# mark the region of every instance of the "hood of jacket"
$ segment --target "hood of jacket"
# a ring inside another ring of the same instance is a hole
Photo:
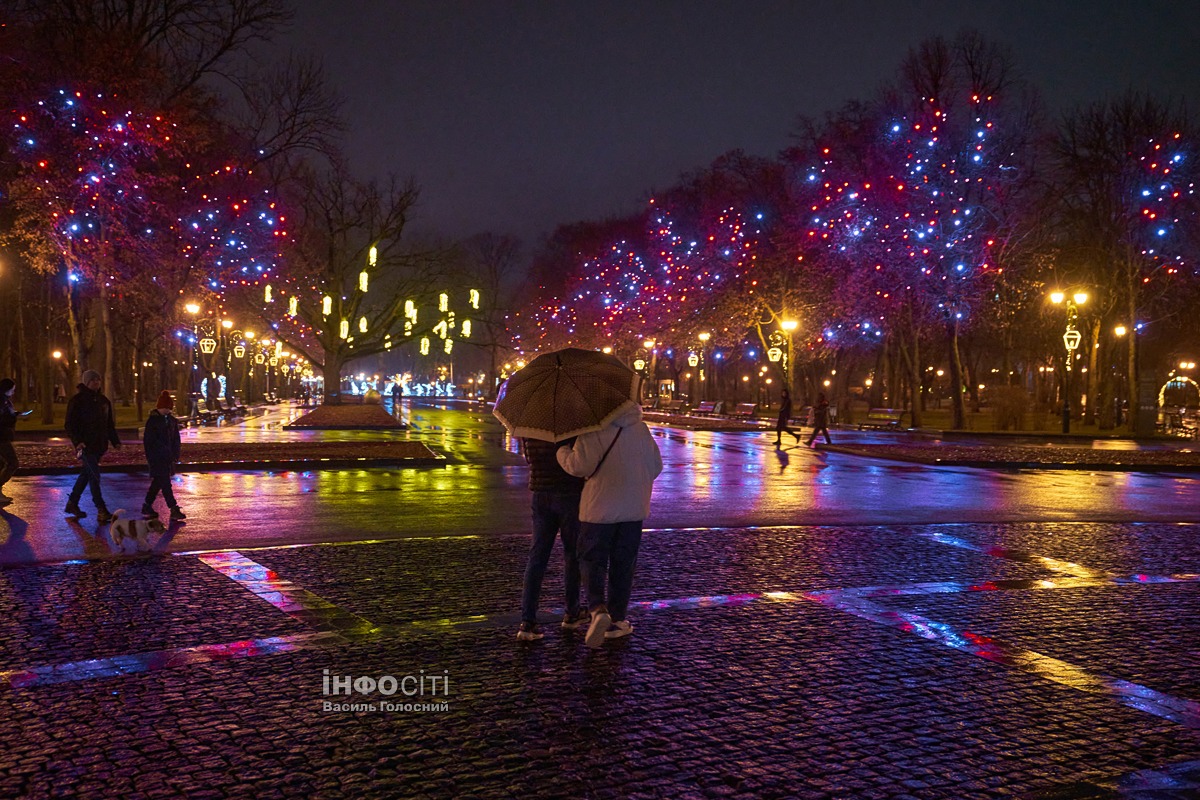
[[[628,428],[642,421],[643,415],[641,407],[636,404],[631,404],[627,409],[619,414],[611,423],[620,428]]]

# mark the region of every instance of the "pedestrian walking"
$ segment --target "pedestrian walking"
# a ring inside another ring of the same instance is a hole
[[[782,434],[786,432],[794,437],[797,443],[801,440],[801,436],[790,428],[789,424],[792,414],[792,402],[789,390],[784,387],[781,392],[780,401],[780,408],[776,428],[776,432],[777,436],[775,446],[780,448]]]
[[[0,379],[0,507],[8,506],[14,500],[3,493],[3,487],[14,475],[18,467],[18,460],[14,445],[15,433],[15,425],[18,417],[28,415],[29,411],[17,413],[12,401],[17,383],[11,378]]]
[[[544,638],[537,624],[537,613],[542,584],[556,537],[561,536],[564,557],[565,615],[561,622],[562,629],[573,630],[591,619],[588,611],[580,608],[580,566],[577,554],[580,500],[585,481],[567,473],[557,461],[556,452],[560,446],[573,446],[573,438],[558,444],[525,437],[522,441],[522,452],[530,468],[529,485],[532,494],[531,503],[533,535],[524,577],[521,609],[522,621],[516,638],[525,642]]]
[[[817,397],[817,401],[813,408],[813,429],[807,443],[811,447],[819,434],[823,433],[827,444],[832,443],[828,428],[829,403],[826,397],[823,393],[819,393]]]
[[[581,497],[579,556],[586,588],[591,620],[585,641],[589,647],[599,647],[607,640],[628,636],[634,630],[626,618],[644,520],[649,513],[653,482],[662,470],[661,454],[643,418],[640,406],[632,405],[602,430],[580,435],[572,447],[560,447],[557,459],[567,473],[587,478]]]
[[[101,492],[99,464],[110,444],[117,449],[121,447],[116,431],[112,404],[101,391],[101,375],[94,370],[86,370],[82,375],[76,393],[68,402],[65,427],[82,466],[81,472],[70,493],[65,510],[67,515],[79,518],[87,516],[78,506],[85,487],[89,487],[96,508],[98,521],[103,525],[112,519]]]
[[[164,390],[159,395],[156,406],[147,419],[143,436],[143,441],[151,482],[142,509],[142,515],[156,519],[159,515],[153,506],[158,494],[161,493],[170,510],[170,519],[174,521],[183,520],[186,516],[177,503],[171,484],[171,477],[181,452],[181,441],[179,423],[173,414],[174,400],[168,391]]]

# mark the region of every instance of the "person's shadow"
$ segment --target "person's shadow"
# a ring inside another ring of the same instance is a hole
[[[784,473],[790,462],[790,458],[786,449],[780,448],[776,448],[775,453],[780,466],[780,473]]]
[[[29,563],[34,561],[34,552],[26,538],[28,522],[8,511],[0,510],[0,524],[6,528],[4,541],[0,546],[0,563]]]

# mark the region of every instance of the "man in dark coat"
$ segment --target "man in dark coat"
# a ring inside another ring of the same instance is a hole
[[[121,445],[116,432],[112,403],[101,392],[101,376],[94,370],[87,370],[82,375],[77,394],[71,398],[67,407],[65,427],[82,465],[82,470],[71,491],[65,510],[66,514],[78,518],[87,516],[78,506],[85,486],[90,487],[92,499],[96,507],[98,520],[102,525],[112,520],[101,493],[99,464],[109,445],[119,449]]]
[[[813,408],[813,429],[807,443],[811,447],[818,436],[823,433],[826,443],[832,444],[828,428],[828,418],[830,405],[826,397],[823,393],[818,393],[817,401]]]
[[[786,387],[781,390],[780,406],[776,428],[776,439],[775,446],[780,448],[782,434],[786,432],[793,436],[798,443],[801,439],[800,435],[791,429],[789,425],[792,414],[792,402],[789,390]]]
[[[10,378],[0,379],[0,507],[9,505],[13,499],[3,494],[2,489],[5,483],[12,478],[18,466],[18,461],[13,442],[15,438],[15,426],[18,415],[11,401],[17,384]]]
[[[171,412],[175,404],[169,392],[165,390],[160,393],[156,406],[147,419],[143,437],[143,442],[151,479],[151,483],[142,508],[142,515],[152,518],[159,517],[153,506],[160,490],[170,510],[170,519],[174,521],[186,519],[186,514],[178,507],[170,481],[174,465],[180,460],[181,440],[178,421]]]
[[[580,499],[585,480],[570,475],[563,470],[556,457],[558,447],[572,444],[574,439],[559,444],[532,439],[522,439],[522,451],[530,468],[529,485],[532,495],[533,538],[524,578],[522,601],[522,620],[517,638],[523,641],[533,641],[544,637],[537,624],[537,613],[542,583],[556,537],[561,534],[564,554],[566,613],[561,623],[562,628],[572,630],[589,621],[590,613],[580,605],[581,576],[577,550]]]

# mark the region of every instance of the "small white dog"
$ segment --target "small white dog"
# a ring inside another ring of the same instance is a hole
[[[147,519],[124,518],[125,510],[121,509],[113,513],[109,532],[114,547],[117,551],[128,554],[147,551],[151,549],[148,536],[152,532],[164,533],[166,529],[165,525],[157,519]]]

